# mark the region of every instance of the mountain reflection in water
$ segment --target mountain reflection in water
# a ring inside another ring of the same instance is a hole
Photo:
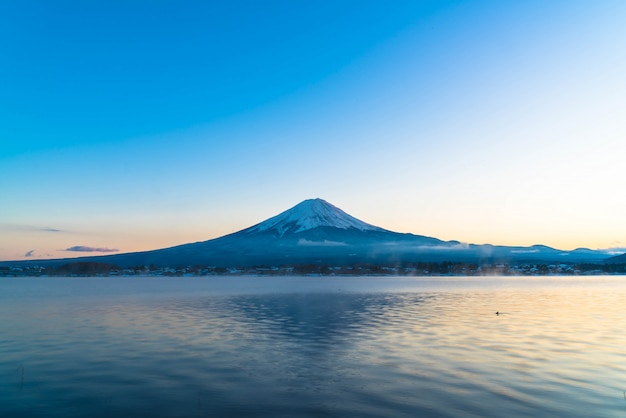
[[[624,412],[626,383],[625,327],[626,281],[616,278],[518,280],[501,278],[445,279],[346,279],[312,278],[146,279],[26,279],[0,280],[0,415],[7,416],[371,416],[617,416]]]

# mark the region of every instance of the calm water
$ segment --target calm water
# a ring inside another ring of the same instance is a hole
[[[626,417],[626,278],[594,277],[541,279],[484,278],[422,279],[378,278],[204,278],[173,279],[153,278],[0,278],[0,416],[103,416],[205,417],[226,416],[294,417],[303,416],[362,417],[402,416],[447,417]]]

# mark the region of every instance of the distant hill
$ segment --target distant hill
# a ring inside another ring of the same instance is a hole
[[[622,264],[626,263],[626,253],[618,256],[611,257],[605,260],[605,263],[610,264]]]
[[[15,262],[11,264],[55,266],[69,262],[91,262],[108,263],[122,267],[141,266],[173,267],[198,265],[224,267],[274,266],[307,264],[350,265],[361,263],[388,265],[407,263],[448,261],[476,263],[505,262],[556,263],[602,262],[610,256],[603,252],[586,249],[564,251],[541,245],[522,247],[464,244],[457,241],[444,241],[431,237],[390,231],[364,222],[321,199],[309,199],[265,221],[235,233],[207,241],[186,244],[158,250],[112,255],[53,260],[34,260]]]

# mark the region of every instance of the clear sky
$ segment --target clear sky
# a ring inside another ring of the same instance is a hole
[[[626,1],[611,1],[261,1],[52,1],[9,0],[0,2],[0,260],[67,257],[153,249],[214,238],[253,225],[308,198],[321,197],[366,222],[391,230],[479,244],[528,245],[540,243],[562,249],[626,247],[626,195],[623,181],[626,160]]]

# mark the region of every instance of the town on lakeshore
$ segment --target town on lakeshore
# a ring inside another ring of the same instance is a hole
[[[123,268],[113,264],[97,262],[71,262],[58,266],[47,266],[29,265],[5,267],[0,265],[0,277],[120,277],[144,276],[167,277],[231,276],[396,276],[551,276],[594,275],[626,275],[626,263],[620,264],[520,264],[512,265],[504,263],[479,265],[471,263],[445,261],[443,262],[422,262],[394,265],[357,264],[349,266],[334,266],[318,264],[309,264],[285,266],[269,266],[237,267],[233,268],[197,265],[191,266],[162,267],[150,266],[135,266],[128,268]]]

